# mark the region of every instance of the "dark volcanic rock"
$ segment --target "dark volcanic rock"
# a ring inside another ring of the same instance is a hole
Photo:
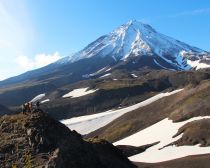
[[[149,148],[159,143],[160,142],[156,142],[154,143],[145,145],[137,147],[136,146],[122,145],[115,146],[122,151],[123,151],[123,154],[127,157],[129,157],[143,152]]]
[[[106,141],[97,139],[83,140],[80,134],[70,130],[64,125],[41,112],[36,112],[28,115],[20,114],[8,116],[4,116],[0,118],[0,131],[1,135],[0,144],[0,167],[9,168],[13,166],[22,167],[44,167],[69,168],[67,167],[76,168],[129,168],[136,167],[125,157],[124,157],[120,150],[116,148],[111,144]]]

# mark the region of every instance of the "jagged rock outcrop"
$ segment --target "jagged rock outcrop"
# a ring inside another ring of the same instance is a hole
[[[130,168],[136,167],[125,157],[124,157],[120,150],[116,148],[111,144],[104,140],[94,139],[83,140],[80,134],[74,131],[69,130],[66,126],[48,116],[48,115],[42,112],[35,112],[31,114],[19,114],[8,116],[4,116],[0,118],[0,167],[9,168],[13,166],[22,167],[26,166],[26,167],[67,168],[69,167],[74,168]]]

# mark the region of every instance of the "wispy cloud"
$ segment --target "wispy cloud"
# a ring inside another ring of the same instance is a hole
[[[210,14],[210,8],[199,8],[201,9],[196,9],[187,11],[183,11],[175,13],[171,13],[163,15],[148,17],[140,19],[144,22],[149,23],[153,20],[156,19],[176,18],[183,17],[195,16],[199,15]]]
[[[57,52],[56,52],[52,54],[47,54],[43,53],[41,54],[37,54],[34,58],[30,58],[26,56],[22,55],[17,57],[16,61],[18,65],[22,70],[26,71],[39,68],[42,67],[43,67],[60,59],[61,57],[59,53]]]
[[[203,8],[201,9],[197,9],[189,11],[185,11],[177,13],[165,15],[165,17],[175,17],[190,16],[197,15],[206,14],[210,13],[210,8]]]

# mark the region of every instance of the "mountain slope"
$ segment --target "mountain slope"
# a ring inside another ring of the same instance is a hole
[[[94,132],[90,133],[87,137],[91,137],[98,136],[105,139],[111,141],[109,142],[114,142],[131,135],[152,125],[166,118],[172,119],[174,122],[178,122],[182,121],[198,116],[210,116],[210,104],[208,103],[210,99],[210,80],[206,80],[201,82],[200,84],[195,87],[188,87],[179,93],[161,99],[146,106],[133,111],[122,116],[104,127],[99,129]]]
[[[31,80],[38,81],[42,81],[45,79],[52,80],[56,83],[66,84],[66,80],[70,79],[69,83],[84,79],[85,77],[105,67],[107,67],[103,72],[114,65],[123,62],[132,62],[137,65],[138,68],[148,67],[154,69],[188,70],[192,68],[200,69],[198,68],[210,67],[210,54],[203,50],[191,46],[160,33],[155,30],[150,26],[134,20],[121,26],[110,33],[99,38],[77,53],[66,57],[52,64],[42,68],[28,72],[16,77],[0,82],[0,87],[4,87],[9,85]]]
[[[79,52],[75,54],[60,60],[56,62],[58,63],[65,64],[71,62],[71,63],[82,59],[94,57],[112,57],[115,61],[124,60],[130,57],[134,57],[145,56],[149,57],[152,56],[155,63],[162,68],[165,67],[157,59],[161,59],[171,65],[172,69],[181,70],[188,70],[196,66],[190,61],[200,60],[205,61],[209,60],[210,56],[206,51],[196,48],[167,36],[164,35],[158,32],[148,25],[135,20],[133,20],[121,26],[113,31],[107,35],[101,37],[95,41]]]
[[[68,57],[66,57],[54,63],[42,68],[24,73],[18,76],[0,82],[0,100],[3,105],[12,106],[19,105],[31,99],[37,95],[44,93],[49,94],[66,86],[90,79],[106,79],[108,78],[117,79],[119,74],[130,73],[130,75],[138,72],[152,70],[189,70],[210,67],[210,54],[207,52],[164,35],[156,31],[150,26],[137,21],[131,21],[125,24],[124,24],[110,33],[99,38],[77,53]],[[15,101],[5,100],[9,98],[15,99]]]
[[[67,119],[73,117],[85,115],[93,114],[106,111],[111,109],[115,109],[119,107],[126,107],[138,103],[147,99],[160,92],[167,91],[171,89],[183,88],[188,85],[195,85],[199,84],[203,80],[210,79],[210,74],[196,71],[190,72],[156,71],[152,71],[145,73],[136,73],[138,76],[138,78],[133,78],[128,72],[128,76],[122,77],[118,74],[117,80],[113,80],[112,77],[105,79],[90,80],[74,84],[67,87],[66,85],[65,90],[59,92],[59,95],[54,97],[50,95],[44,99],[50,98],[48,99],[52,100],[42,105],[42,108],[46,109],[51,115],[57,119]],[[65,98],[61,97],[66,94],[75,89],[82,88],[87,87],[91,90],[98,90],[91,94],[79,97],[73,98],[69,97]],[[125,75],[125,73],[122,74]]]
[[[0,104],[0,116],[7,114],[10,114],[11,112],[9,109],[4,106]]]
[[[98,126],[99,129],[85,136],[88,137],[96,137],[104,138],[112,142],[115,142],[114,145],[127,145],[123,149],[128,147],[129,153],[134,153],[129,159],[136,162],[146,162],[150,163],[154,162],[157,164],[151,164],[153,167],[158,166],[177,163],[179,168],[181,162],[185,162],[187,168],[191,165],[190,160],[194,157],[191,155],[196,155],[197,160],[201,166],[206,166],[207,160],[200,155],[210,153],[210,138],[209,134],[210,122],[210,80],[205,80],[194,86],[188,86],[183,90],[177,93],[164,98],[159,99],[145,106],[135,109],[132,106],[120,109],[115,111],[111,110],[104,114],[84,116],[84,117],[73,118],[68,121],[73,121],[71,127],[79,131],[85,131],[94,130],[93,127]],[[107,120],[107,116],[113,114],[113,112],[120,113],[115,119],[108,123],[103,127],[99,128],[101,124],[103,126],[104,120]],[[145,145],[150,147],[145,151],[141,149]],[[157,163],[172,159],[177,159],[172,161],[161,163]],[[129,107],[131,111],[124,113]],[[180,159],[182,157],[189,156],[190,154],[191,157]],[[142,164],[141,165],[149,166],[150,164]],[[92,123],[89,126],[88,123]]]
[[[120,151],[109,143],[103,140],[95,139],[83,140],[81,136],[77,132],[69,130],[67,127],[51,118],[42,112],[37,112],[25,115],[21,113],[16,115],[6,116],[0,118],[0,130],[1,134],[0,145],[0,167],[37,167],[68,168],[66,167],[79,168],[89,167],[94,168],[120,168],[118,167],[127,168],[134,168],[135,166],[125,157],[124,157]]]

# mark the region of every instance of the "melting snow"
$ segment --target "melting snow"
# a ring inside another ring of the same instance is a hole
[[[210,153],[210,147],[188,146],[182,146],[178,147],[174,146],[169,146],[162,149],[159,149],[177,140],[181,137],[181,135],[177,137],[173,138],[172,137],[177,133],[179,128],[183,126],[185,124],[192,121],[206,118],[210,118],[210,116],[205,116],[207,117],[195,117],[183,122],[173,123],[172,120],[166,119],[163,120],[147,128],[128,137],[119,141],[114,143],[114,145],[125,145],[140,146],[160,141],[160,143],[148,149],[144,152],[130,157],[129,159],[133,161],[140,162],[160,162],[174,159],[191,155],[199,154]]]
[[[109,68],[104,72],[107,72],[111,70],[111,68]]]
[[[95,90],[88,90],[88,88],[79,88],[81,89],[76,89],[62,96],[64,98],[70,97],[74,98],[83,96],[93,93],[97,91],[97,89]]]
[[[169,69],[165,67],[164,67],[158,63],[155,59],[152,60],[159,66],[164,69]]]
[[[46,99],[42,101],[41,102],[41,103],[45,103],[50,101],[50,99]]]
[[[88,75],[90,76],[94,76],[103,71],[107,68],[105,67],[101,69],[96,72],[95,72],[91,74]]]
[[[111,73],[108,73],[104,75],[98,78],[103,78],[111,75]]]
[[[184,89],[181,89],[165,93],[161,93],[146,100],[137,104],[124,108],[119,109],[115,110],[111,110],[104,112],[96,114],[83,116],[79,117],[75,117],[70,119],[60,121],[68,127],[73,130],[75,130],[81,134],[87,134],[96,130],[106,125],[114,120],[119,117],[128,112],[130,112],[139,108],[147,105],[161,98],[177,93],[183,90]]]
[[[204,68],[210,68],[210,64],[202,63],[201,64],[200,60],[193,61],[189,60],[187,60],[187,62],[191,67],[195,67],[196,69],[196,70]]]
[[[43,98],[45,97],[45,93],[41,94],[40,94],[33,98],[30,102],[33,102],[31,103],[39,101]]]
[[[154,59],[153,60],[156,64],[164,69],[168,69],[169,70],[176,71],[174,69],[170,69],[165,67],[161,65]]]
[[[135,78],[139,77],[133,73],[131,75]]]

